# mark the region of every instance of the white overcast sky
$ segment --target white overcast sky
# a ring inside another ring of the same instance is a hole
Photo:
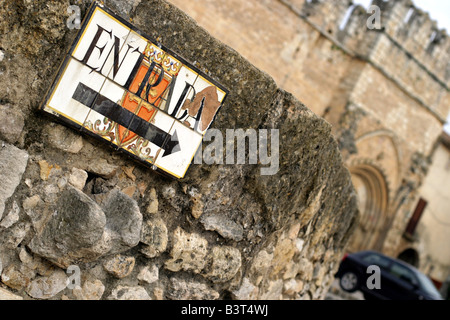
[[[450,0],[413,0],[414,4],[418,7],[425,11],[429,12],[431,18],[437,21],[439,29],[446,29],[448,34],[450,35]],[[362,5],[367,8],[368,8],[372,0],[354,0],[354,2]],[[449,114],[448,122],[445,128],[446,132],[450,134],[450,116]]]
[[[438,27],[441,29],[445,27],[450,35],[450,0],[413,0],[414,4],[418,7],[425,11],[429,12],[431,17],[438,22]],[[354,2],[362,5],[367,8],[368,8],[372,0],[353,0]]]

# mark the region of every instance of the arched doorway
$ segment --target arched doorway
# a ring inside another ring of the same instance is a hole
[[[359,199],[359,209],[361,214],[360,223],[350,241],[348,249],[353,252],[364,250],[380,250],[384,239],[379,238],[382,236],[387,214],[389,200],[387,187],[384,176],[380,170],[369,164],[360,164],[350,169],[353,183]]]
[[[403,261],[417,268],[419,267],[419,255],[417,251],[411,248],[410,248],[403,251],[398,255],[398,259]]]

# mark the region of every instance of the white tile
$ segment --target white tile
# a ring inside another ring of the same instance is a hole
[[[165,155],[165,150],[162,150],[158,156],[155,164],[157,167],[178,178],[183,178],[192,161],[195,154],[202,141],[202,135],[195,132],[176,120],[169,134],[174,137],[175,131],[179,142],[180,151],[173,153],[169,155]]]
[[[133,114],[130,120],[130,125],[136,113],[139,109],[142,104],[143,100],[140,98],[128,92],[124,92],[125,96],[121,101],[120,105],[125,109],[129,111]],[[118,134],[120,141],[120,147],[127,144],[133,140],[135,140],[136,135],[128,130],[129,125],[125,127],[121,126],[118,127]]]
[[[194,87],[197,93],[210,86],[212,86],[216,87],[218,97],[218,101],[221,103],[222,103],[226,93],[212,83],[210,82],[200,75],[199,76],[194,85]]]
[[[119,40],[119,53],[128,36],[130,29],[99,8],[96,9],[90,20],[88,25],[84,31],[72,55],[80,61],[84,61],[90,67],[100,72],[107,77],[114,63],[114,54],[116,38]],[[101,35],[96,39],[97,34]]]
[[[160,146],[159,146],[148,140],[142,137],[138,136],[131,132],[133,139],[120,146],[128,152],[130,152],[139,157],[144,161],[154,164],[156,157],[161,150]],[[149,108],[153,108],[155,110],[155,114],[151,118],[149,122],[153,125],[165,132],[169,133],[175,120],[159,110],[155,108],[144,102]]]
[[[124,86],[126,83],[137,63],[141,54],[144,54],[146,48],[148,43],[146,39],[141,36],[133,31],[131,31],[126,40],[120,52],[119,57],[119,63],[116,67],[116,69],[112,66],[108,76],[108,78],[113,80],[122,86]]]
[[[120,141],[119,132],[119,125],[107,117],[93,109],[91,109],[88,115],[84,124],[85,128],[116,145],[118,145]],[[121,105],[122,100],[126,91],[121,87],[111,81],[107,79],[104,84],[100,91],[100,94],[97,99],[94,103],[94,107],[99,104],[100,96],[104,97],[108,99],[117,104]]]
[[[159,79],[161,76],[161,68],[157,64],[154,68],[148,80],[148,81],[140,95],[141,98],[148,99],[148,102],[160,108],[164,105],[166,97],[170,89],[168,88],[173,78],[168,74],[164,73],[164,78],[160,80]],[[143,61],[138,70],[130,86],[129,87],[129,91],[137,95],[137,93],[148,72],[151,64],[147,61]],[[156,86],[151,88],[147,95],[147,83],[155,84],[156,80],[160,83]]]
[[[154,165],[155,160],[160,149],[159,147],[141,137],[137,137],[137,139],[127,144],[123,149],[139,157],[143,161],[147,162]]]
[[[197,78],[198,74],[186,66],[182,66],[175,80],[173,91],[168,107],[165,105],[164,109],[168,114],[172,115],[174,111],[177,104],[181,98],[184,91],[187,83],[193,85]],[[176,117],[180,117],[185,112],[180,109],[186,99],[191,99],[194,93],[191,87],[187,93],[186,97],[181,101],[181,105],[177,113],[172,116]]]
[[[163,68],[165,73],[172,75],[170,76],[175,76],[179,74],[180,71],[183,66],[182,62],[172,56],[168,54],[166,54],[162,63],[163,64],[161,64]]]
[[[154,164],[157,155],[160,150],[160,148],[154,144],[143,138],[139,136],[135,136],[132,140],[121,146],[121,148],[137,156],[142,160],[147,162],[151,164]]]
[[[66,67],[56,88],[48,103],[47,107],[82,126],[90,110],[89,107],[73,99],[74,94],[80,82],[98,93],[105,81],[105,77],[98,73],[83,65],[74,59],[70,59],[70,61]]]
[[[154,62],[158,64],[161,64],[163,61],[166,54],[161,48],[154,44],[150,42],[149,42],[147,47],[146,50],[145,54],[149,62]]]
[[[160,81],[159,79],[162,73],[160,66],[156,66],[154,72],[158,75],[152,74],[150,78],[150,83],[155,84],[157,80],[161,82],[158,85],[151,88],[148,96],[146,93],[142,96],[147,99],[147,101],[158,108],[162,108],[165,106],[165,102],[169,91],[170,91],[170,85],[173,80],[172,76],[164,72],[164,76]]]
[[[102,95],[115,102],[116,103],[120,104],[123,98],[126,91],[122,87],[107,79],[104,84],[100,92]]]
[[[217,95],[217,102],[221,105],[225,97],[225,92],[201,76],[199,75],[195,82],[194,87],[196,94],[197,95],[198,95],[205,89],[209,87],[214,87],[216,91]],[[213,117],[207,126],[202,131],[199,124],[197,131],[203,135],[204,135],[214,119],[214,117]],[[191,124],[191,128],[194,128],[195,124],[195,120],[191,117],[190,117],[186,120]],[[205,101],[205,105],[207,105],[208,101]],[[216,115],[217,113],[218,109],[215,113]],[[202,117],[200,120],[202,120],[203,116]]]
[[[159,110],[158,111],[155,116],[151,122],[153,124],[162,130],[166,132],[169,132],[176,120],[163,112]]]

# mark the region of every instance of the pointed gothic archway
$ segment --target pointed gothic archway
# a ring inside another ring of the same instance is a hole
[[[350,168],[353,183],[359,199],[359,207],[361,214],[360,223],[350,241],[348,249],[353,252],[370,249],[375,250],[381,250],[383,239],[380,239],[383,233],[387,216],[389,199],[389,195],[385,177],[379,169],[372,165],[368,164],[360,164]]]

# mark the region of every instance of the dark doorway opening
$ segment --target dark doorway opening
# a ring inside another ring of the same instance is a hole
[[[416,250],[410,248],[405,250],[399,254],[398,259],[403,261],[417,268],[419,267],[419,256]]]

